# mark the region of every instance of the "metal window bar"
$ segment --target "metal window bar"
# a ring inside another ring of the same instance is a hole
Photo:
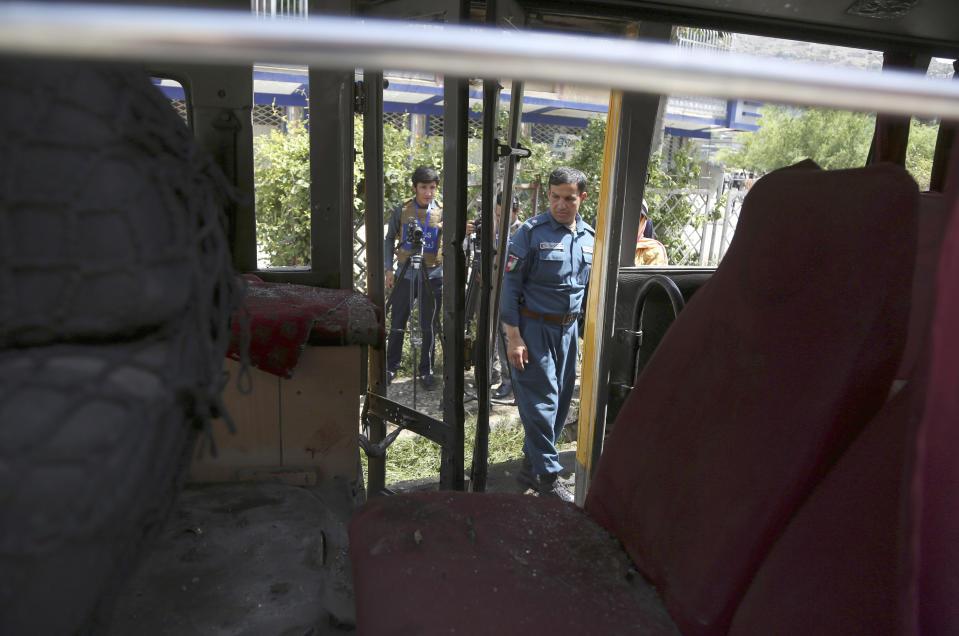
[[[251,0],[251,9],[254,16],[264,19],[289,18],[299,18],[306,19],[308,15],[308,0]]]
[[[585,85],[658,94],[704,95],[897,114],[959,119],[959,83],[932,79],[903,71],[872,72],[777,60],[764,60],[737,54],[716,55],[707,50],[686,49],[665,44],[603,37],[527,32],[479,26],[446,25],[326,16],[305,21],[266,21],[244,12],[187,8],[0,2],[0,53],[62,57],[204,63],[250,63],[266,59],[333,69],[398,67],[458,77],[517,77],[531,81],[566,82],[572,75]]]

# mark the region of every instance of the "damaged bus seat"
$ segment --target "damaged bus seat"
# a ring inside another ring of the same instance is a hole
[[[224,366],[230,379],[222,397],[237,426],[232,434],[222,419],[212,423],[216,453],[198,444],[190,468],[190,482],[212,482],[258,479],[281,481],[295,485],[311,485],[342,477],[350,481],[357,479],[358,428],[355,423],[362,391],[362,347],[375,346],[385,338],[382,310],[365,295],[349,290],[328,289],[296,284],[265,282],[253,274],[245,274],[244,306],[231,321],[231,340]],[[244,369],[241,362],[245,350],[252,368]]]
[[[461,632],[519,633],[532,627],[564,633],[722,634],[749,622],[748,601],[761,593],[750,585],[783,534],[818,484],[855,478],[857,447],[897,434],[880,422],[850,450],[851,469],[836,464],[885,403],[906,342],[919,199],[915,182],[899,166],[881,164],[855,170],[823,171],[809,161],[764,176],[748,193],[733,244],[713,277],[694,296],[663,339],[622,408],[598,466],[583,512],[559,501],[496,495],[438,492],[382,498],[369,502],[355,514],[350,531],[359,632],[373,634]],[[912,387],[888,409],[908,408]]]

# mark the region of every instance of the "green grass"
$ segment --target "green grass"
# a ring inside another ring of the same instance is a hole
[[[418,435],[400,437],[388,448],[386,459],[386,484],[403,481],[433,477],[439,474],[441,453],[439,446],[427,439]],[[512,416],[508,421],[492,424],[489,437],[489,463],[493,464],[521,458],[524,435],[522,425],[517,416]],[[476,415],[467,415],[464,450],[465,454],[466,473],[469,474],[472,460],[476,426]],[[361,459],[364,478],[364,483],[368,483],[368,466],[366,454],[361,452]],[[559,450],[569,450],[575,448],[575,441],[565,441],[557,446]],[[568,437],[564,431],[564,440]]]

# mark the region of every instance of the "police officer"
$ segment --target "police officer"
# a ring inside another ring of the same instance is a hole
[[[574,390],[579,329],[577,320],[585,300],[593,256],[594,230],[579,216],[579,208],[587,196],[585,175],[581,171],[561,166],[550,174],[547,191],[549,211],[526,221],[511,238],[504,276],[501,317],[507,332],[507,355],[513,370],[513,388],[525,432],[524,463],[518,479],[541,494],[572,501],[574,496],[557,478],[561,469],[555,445],[563,429]]]
[[[442,255],[440,247],[440,238],[442,227],[442,207],[435,199],[439,181],[438,171],[428,166],[418,166],[412,174],[413,196],[393,209],[385,238],[385,285],[387,290],[396,287],[392,297],[391,322],[386,354],[388,384],[394,378],[401,364],[404,334],[411,309],[410,298],[418,295],[422,341],[418,371],[423,387],[428,390],[436,387],[433,377],[434,345],[434,324],[439,316],[442,293]],[[407,234],[414,223],[422,232],[422,266],[425,277],[410,264],[401,279],[395,279],[415,249]],[[396,251],[397,273],[393,272],[394,246],[398,234],[401,242]],[[428,284],[432,294],[423,287]]]

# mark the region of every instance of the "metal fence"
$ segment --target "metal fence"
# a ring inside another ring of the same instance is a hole
[[[719,196],[714,190],[693,189],[668,191],[658,190],[648,190],[646,196],[657,239],[666,247],[670,266],[717,266],[728,249],[737,225],[746,190],[731,189]],[[366,291],[366,260],[365,219],[360,215],[356,215],[353,224],[353,269],[355,289],[362,292]],[[475,198],[479,190],[479,186],[471,186],[471,204],[476,204]]]
[[[714,190],[695,189],[669,191],[647,190],[646,197],[649,208],[649,217],[654,226],[656,237],[666,248],[670,265],[683,266],[717,266],[728,248],[737,224],[745,191],[741,190],[730,190],[719,196]]]

